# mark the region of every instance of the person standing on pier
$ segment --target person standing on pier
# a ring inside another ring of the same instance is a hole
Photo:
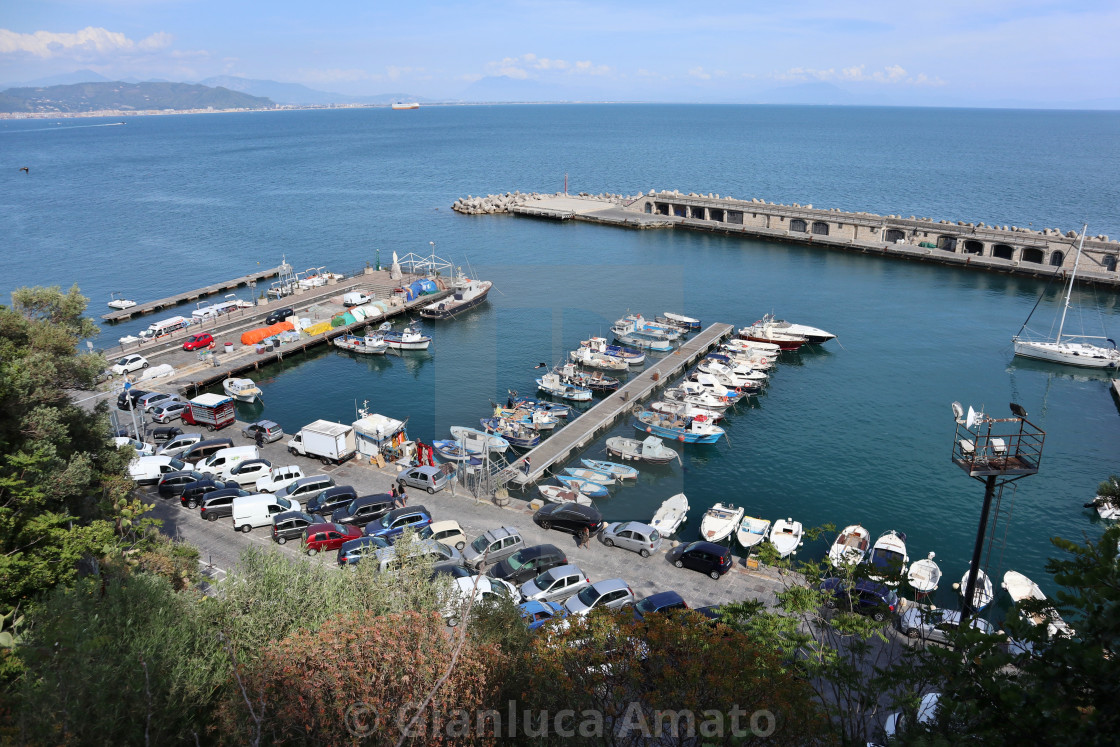
[[[262,430],[258,428],[255,433],[254,439],[256,447],[259,449],[263,446],[264,441],[263,432]]]
[[[526,477],[528,477],[531,470],[529,457],[526,456],[523,460],[523,470]]]

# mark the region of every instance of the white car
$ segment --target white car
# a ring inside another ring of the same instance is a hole
[[[443,606],[443,615],[449,626],[455,626],[459,623],[461,615],[465,611],[473,591],[474,603],[497,599],[503,597],[516,601],[519,595],[513,585],[503,580],[480,576],[470,576],[452,579],[449,597]]]
[[[156,454],[156,447],[138,440],[127,437],[114,437],[113,442],[118,450],[126,446],[131,446],[135,449],[138,456],[151,456]]]
[[[134,371],[145,369],[149,367],[149,362],[141,355],[137,354],[133,354],[122,357],[110,369],[115,375],[122,375]]]
[[[234,465],[227,476],[227,480],[233,481],[244,487],[255,487],[258,481],[269,476],[272,468],[270,462],[265,459],[248,459]]]
[[[273,467],[268,475],[259,479],[256,483],[257,492],[266,493],[274,493],[283,489],[304,476],[302,469],[296,465],[287,465],[289,466]]]

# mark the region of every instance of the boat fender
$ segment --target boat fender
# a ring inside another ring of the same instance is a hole
[[[736,387],[735,390],[736,394],[740,394],[742,393],[742,389],[740,387]]]
[[[651,427],[647,426],[648,427],[644,430],[648,433],[651,433]]]
[[[677,437],[680,442],[685,442],[685,436],[682,434]]]

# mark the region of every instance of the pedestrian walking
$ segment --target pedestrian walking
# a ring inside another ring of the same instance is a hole
[[[529,476],[531,470],[530,465],[530,460],[528,456],[523,459],[523,471],[525,476]]]
[[[401,485],[399,489],[399,506],[403,508],[407,505],[407,494],[404,485]]]
[[[585,528],[581,529],[578,535],[578,540],[577,547],[582,547],[584,548],[589,547],[590,535],[588,528],[584,527]]]

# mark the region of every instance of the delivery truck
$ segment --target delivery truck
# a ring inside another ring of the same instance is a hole
[[[235,422],[234,400],[229,396],[214,394],[202,394],[190,400],[188,409],[184,410],[181,416],[182,422],[191,425],[203,425],[210,431],[218,430]]]
[[[290,453],[321,460],[324,465],[343,463],[353,457],[356,452],[356,446],[354,430],[351,426],[324,420],[319,420],[303,427],[287,444]]]

